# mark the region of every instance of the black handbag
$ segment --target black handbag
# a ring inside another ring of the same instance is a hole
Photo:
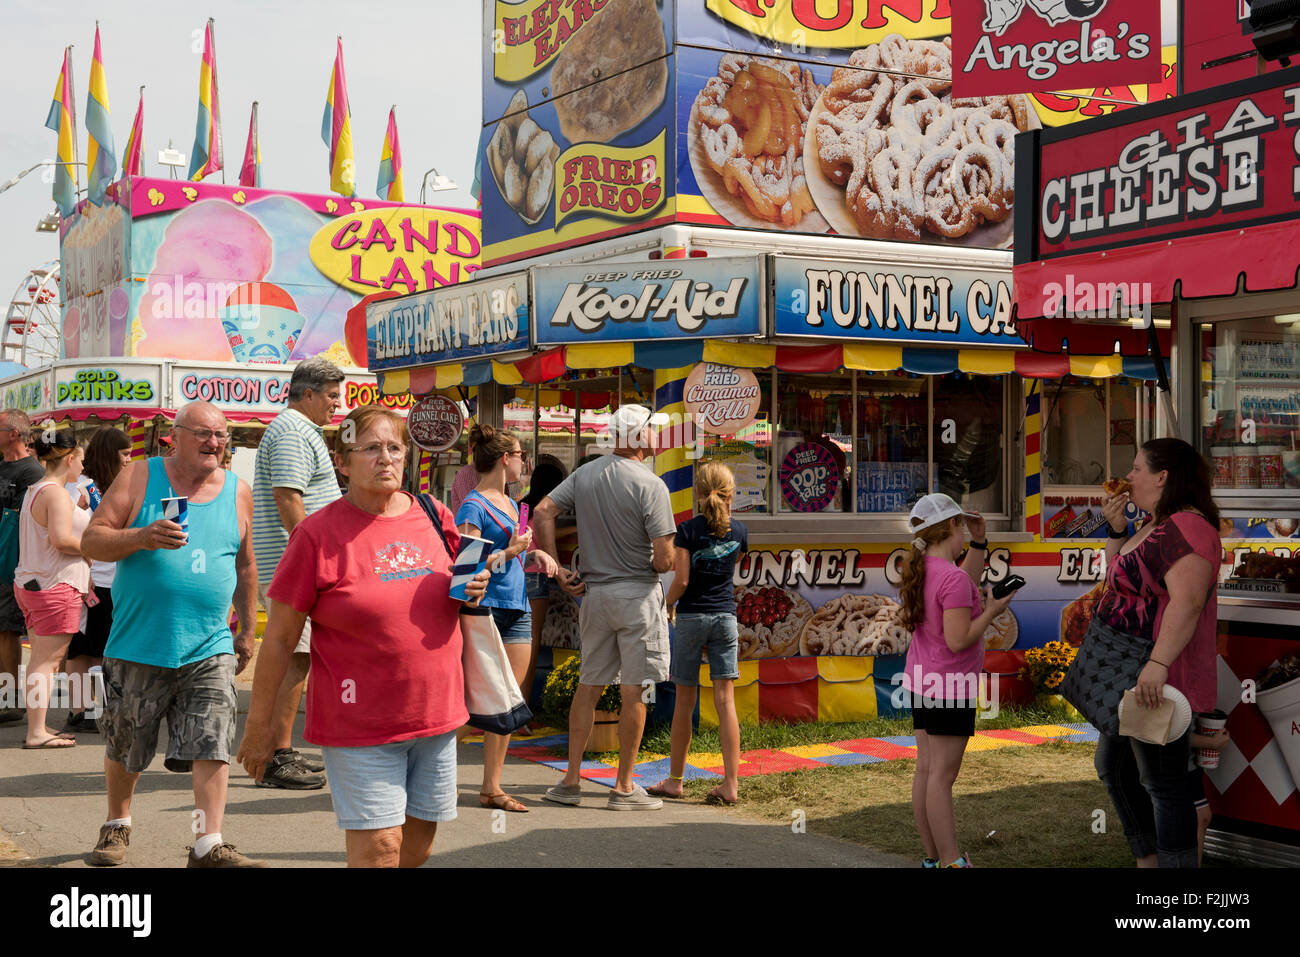
[[[1150,658],[1154,642],[1116,630],[1094,615],[1089,624],[1076,657],[1057,691],[1103,735],[1116,737],[1119,733],[1118,707],[1124,692],[1136,686],[1139,674]]]

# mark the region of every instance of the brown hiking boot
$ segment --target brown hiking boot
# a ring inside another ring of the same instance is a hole
[[[251,859],[238,852],[233,844],[223,842],[202,858],[196,858],[193,847],[188,848],[189,852],[187,868],[265,868],[269,866],[265,863]]]
[[[88,857],[88,863],[93,866],[113,866],[123,864],[126,858],[126,849],[129,845],[131,830],[130,826],[104,824],[101,828],[98,843]]]

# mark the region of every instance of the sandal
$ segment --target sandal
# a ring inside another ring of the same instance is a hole
[[[480,805],[484,808],[493,808],[518,813],[527,813],[530,809],[525,805],[504,792],[489,795],[480,793]]]
[[[75,741],[71,739],[56,734],[49,737],[37,744],[31,744],[23,743],[22,748],[34,750],[45,749],[50,749],[55,750],[75,747]],[[56,744],[53,742],[60,742]]]
[[[675,793],[665,788],[666,780],[645,789],[647,794],[658,797],[678,800],[684,798],[684,789]]]
[[[706,803],[712,803],[723,804],[729,806],[735,806],[738,802],[738,798],[735,800],[731,800],[725,797],[721,792],[721,785],[710,790],[706,796]]]

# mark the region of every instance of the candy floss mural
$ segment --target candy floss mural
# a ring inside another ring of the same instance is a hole
[[[480,267],[480,220],[478,212],[132,176],[113,185],[104,208],[84,204],[61,228],[63,271],[63,358],[151,357],[220,362],[282,363],[322,354],[342,365],[365,367],[366,355],[352,355],[347,346],[347,313],[366,293],[409,293],[454,284]]]

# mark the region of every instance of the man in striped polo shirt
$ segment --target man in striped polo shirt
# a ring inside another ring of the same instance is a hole
[[[332,460],[323,438],[323,426],[329,423],[339,403],[344,372],[321,356],[300,361],[291,376],[287,409],[275,417],[263,434],[256,456],[254,486],[253,545],[258,568],[259,598],[268,612],[267,591],[293,528],[307,516],[341,497]],[[292,748],[292,730],[309,669],[311,620],[307,621],[276,699],[271,721],[277,750],[262,779],[261,786],[304,790],[324,787],[323,765],[306,758]]]

